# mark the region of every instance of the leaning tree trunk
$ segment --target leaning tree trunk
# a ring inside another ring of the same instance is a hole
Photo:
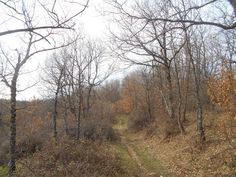
[[[174,64],[176,75],[178,94],[178,114],[177,121],[179,128],[179,129],[182,134],[186,132],[185,131],[184,127],[182,123],[182,118],[181,120],[182,116],[181,114],[182,112],[182,101],[183,103],[182,98],[181,88],[179,74],[176,62],[176,60],[174,60]]]
[[[186,114],[187,110],[188,96],[189,87],[190,75],[190,67],[191,63],[189,61],[188,63],[188,67],[186,75],[186,80],[185,84],[186,82],[186,86],[184,94],[184,100],[183,115],[183,120],[181,121],[186,122]]]
[[[166,45],[167,45],[166,38],[166,33],[165,31],[166,29],[164,25],[163,42],[163,59],[165,63],[165,76],[167,80],[167,86],[168,94],[167,92],[168,104],[168,110],[169,116],[171,120],[175,124],[176,119],[175,114],[174,103],[173,90],[172,86],[171,69],[171,61],[168,60],[168,53]]]
[[[195,84],[195,88],[197,103],[197,128],[199,136],[200,141],[202,144],[205,140],[205,134],[203,124],[203,110],[201,101],[200,96],[200,88],[197,75],[195,66],[193,61],[192,60],[192,64],[194,76]]]
[[[200,142],[203,143],[205,140],[205,133],[203,123],[203,110],[200,95],[200,84],[199,79],[197,75],[196,66],[195,68],[194,60],[192,54],[192,52],[190,44],[190,40],[187,34],[187,32],[185,29],[186,40],[187,40],[186,42],[189,55],[190,61],[192,65],[193,73],[194,75],[195,89],[197,104],[197,116],[196,120],[197,124],[197,129],[199,137]]]

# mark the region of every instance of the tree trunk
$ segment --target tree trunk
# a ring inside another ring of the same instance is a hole
[[[167,86],[168,92],[167,90],[168,97],[167,95],[168,99],[168,105],[169,109],[168,107],[169,116],[172,121],[176,121],[174,106],[172,83],[171,72],[171,61],[168,60],[168,54],[166,40],[166,28],[165,23],[163,30],[163,48],[162,46],[163,52],[163,59],[165,63],[165,76],[167,80]]]
[[[191,62],[188,62],[188,67],[186,75],[187,79],[186,77],[186,83],[185,81],[186,85],[186,86],[185,90],[186,88],[184,95],[184,100],[183,115],[183,120],[181,121],[186,122],[186,113],[187,109],[188,97],[189,86],[190,74],[190,68]],[[187,54],[187,51],[186,52]]]
[[[57,113],[58,115],[57,111],[58,97],[58,93],[59,89],[58,88],[55,94],[54,106],[53,115],[53,136],[56,141],[57,139]]]
[[[12,79],[11,84],[10,90],[11,94],[11,101],[10,99],[11,104],[10,113],[11,113],[10,122],[10,148],[9,146],[10,153],[9,170],[9,177],[15,176],[14,175],[16,168],[16,86],[18,75],[19,69],[16,68],[16,70]]]
[[[65,107],[63,118],[64,118],[64,127],[66,135],[68,135],[68,130],[69,132],[68,127],[68,120],[67,122],[68,109]]]
[[[68,135],[69,131],[68,126],[68,119],[67,121],[68,114],[68,110],[70,105],[67,106],[67,101],[63,91],[63,88],[61,88],[61,96],[63,101],[64,107],[64,112],[63,116],[64,122],[64,127],[66,135]]]
[[[187,43],[188,53],[189,51],[190,63],[191,61],[194,76],[195,86],[195,90],[197,102],[197,115],[196,119],[197,125],[197,129],[199,137],[200,142],[203,143],[205,140],[205,135],[203,123],[203,112],[201,100],[200,95],[200,84],[199,79],[197,75],[196,66],[195,68],[194,60],[192,54],[192,52],[190,44],[190,40],[187,34],[187,31],[185,31],[185,32]]]
[[[77,114],[76,112],[77,118],[77,126],[76,139],[79,140],[80,138],[80,134],[81,124],[80,126],[81,122],[81,107],[79,102],[79,108]]]
[[[203,111],[202,106],[200,101],[200,97],[198,95],[197,100],[197,128],[199,136],[200,142],[202,143],[206,140],[205,135],[205,133],[203,125]]]
[[[151,121],[153,119],[151,105],[152,105],[150,95],[150,91],[148,88],[147,93],[147,102],[148,110],[149,120],[147,121]]]
[[[175,120],[176,119],[175,115],[174,106],[173,94],[172,83],[171,78],[170,67],[167,67],[166,70],[167,85],[168,89],[168,100],[169,104],[168,102],[169,108],[169,115],[171,120]]]
[[[195,84],[195,88],[197,103],[197,128],[201,144],[202,143],[205,141],[205,134],[203,124],[203,114],[202,105],[200,97],[200,88],[199,83],[200,85],[197,75],[196,70],[192,56],[191,58],[190,56],[191,60],[191,61],[193,69]]]
[[[80,134],[81,124],[81,120],[82,106],[82,96],[83,92],[82,94],[82,88],[80,88],[79,93],[79,104],[78,102],[79,106],[78,104],[78,110],[76,111],[79,111],[75,114],[77,114],[77,126],[76,139],[79,140],[80,138]]]
[[[176,62],[176,60],[174,60],[174,61],[176,76],[178,91],[178,114],[177,121],[179,128],[179,129],[182,134],[185,133],[185,130],[182,123],[182,118],[181,120],[182,116],[181,114],[182,112],[182,96],[180,82],[179,74]]]

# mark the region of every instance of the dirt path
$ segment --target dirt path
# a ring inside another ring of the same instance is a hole
[[[137,165],[137,167],[140,169],[136,169],[139,171],[139,176],[142,177],[162,177],[162,175],[160,175],[155,172],[154,172],[146,167],[147,166],[147,162],[144,163],[142,158],[139,155],[134,148],[134,146],[138,146],[134,140],[133,140],[128,136],[127,135],[127,120],[121,119],[118,123],[116,127],[115,128],[118,133],[119,133],[121,140],[121,144],[125,147],[128,152],[128,153],[131,158]],[[146,153],[145,156],[147,155]],[[148,162],[151,163],[153,162]]]
[[[126,147],[128,152],[131,157],[137,164],[139,168],[141,173],[140,175],[143,177],[150,177],[156,174],[152,172],[150,172],[145,168],[140,159],[135,151],[128,143],[125,136],[121,136],[121,143]]]

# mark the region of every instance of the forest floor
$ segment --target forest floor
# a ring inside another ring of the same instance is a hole
[[[137,176],[138,177],[168,177],[172,176],[191,177],[236,177],[236,152],[232,145],[235,147],[236,138],[229,143],[220,129],[221,121],[226,119],[224,114],[214,114],[210,112],[206,112],[204,116],[205,118],[206,142],[202,145],[197,142],[196,126],[194,119],[195,118],[194,114],[188,114],[188,122],[185,123],[186,130],[186,134],[182,135],[180,134],[168,139],[164,139],[160,136],[160,132],[155,128],[151,134],[150,129],[144,130],[137,133],[132,133],[127,130],[127,117],[123,116],[118,117],[118,122],[114,127],[121,139],[119,144],[113,144],[113,146],[120,154],[120,156],[124,165],[127,169],[127,177]],[[235,138],[235,136],[231,137]]]
[[[55,172],[55,174],[61,174],[61,169],[67,172],[75,172],[74,177],[77,173],[76,168],[69,166],[64,167],[65,164],[85,164],[89,170],[93,169],[96,173],[101,171],[102,176],[131,177],[220,177],[236,177],[236,139],[233,133],[229,143],[230,134],[221,130],[222,121],[226,119],[225,115],[221,114],[215,114],[206,112],[204,116],[205,120],[206,142],[201,146],[197,141],[195,118],[194,114],[188,114],[187,122],[185,122],[186,134],[183,135],[179,134],[167,139],[162,139],[160,130],[154,125],[136,133],[128,132],[128,117],[123,115],[117,117],[117,122],[113,127],[118,136],[118,140],[112,142],[108,141],[101,144],[92,142],[77,143],[68,139],[62,139],[62,142],[50,148],[53,143],[49,143],[43,151],[39,151],[25,159],[21,159],[24,163],[29,164],[36,170],[48,172],[46,176],[61,176],[59,175],[52,175],[49,172]],[[7,176],[7,166],[0,166],[0,177]],[[75,158],[75,153],[79,153],[78,157]],[[103,173],[109,166],[107,173]],[[28,173],[28,169],[21,169]],[[53,169],[47,169],[51,165]],[[60,154],[60,158],[58,160],[58,154]]]
[[[210,112],[205,112],[204,116],[205,118],[205,125],[206,141],[203,145],[198,142],[198,136],[196,132],[195,117],[195,113],[189,113],[187,117],[187,121],[185,124],[186,133],[182,135],[178,134],[172,138],[164,139],[161,136],[161,132],[154,126],[153,130],[147,129],[139,132],[134,135],[130,133],[126,134],[133,144],[151,155],[152,159],[158,159],[162,166],[174,175],[171,176],[192,177],[236,177],[236,141],[234,133],[236,129],[227,128],[234,126],[232,121],[229,126],[226,121],[223,125],[222,122],[226,120],[226,116],[223,114],[218,114]],[[161,174],[163,177],[167,175]]]
[[[128,132],[127,127],[127,117],[125,116],[119,116],[117,122],[118,122],[114,127],[114,128],[118,135],[119,135],[120,139],[119,143],[113,143],[111,146],[116,153],[118,153],[120,156],[123,168],[126,170],[127,177],[171,177],[174,176],[167,172],[167,170],[161,165],[160,161],[156,158],[148,151],[147,147],[144,146],[142,137],[138,136],[134,133]]]

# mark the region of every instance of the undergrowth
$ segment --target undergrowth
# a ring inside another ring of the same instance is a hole
[[[8,173],[8,168],[5,166],[0,166],[0,177],[6,177]]]
[[[121,167],[124,171],[124,173],[122,177],[138,177],[140,176],[140,172],[137,164],[131,157],[127,150],[127,146],[126,148],[123,144],[117,143],[112,143],[114,144],[110,144],[110,148],[120,157],[121,161]]]
[[[110,151],[106,146],[102,144],[98,144],[87,141],[82,141],[78,142],[73,140],[67,137],[60,140],[57,144],[53,141],[49,142],[43,147],[42,151],[37,152],[30,157],[23,159],[18,161],[17,168],[17,177],[38,177],[40,176],[51,177],[57,176],[58,177],[107,177],[107,176],[114,177],[122,176],[123,171],[120,165],[120,160],[118,156]]]
[[[143,164],[146,169],[151,173],[153,177],[158,177],[163,176],[168,177],[172,177],[172,175],[168,174],[162,166],[159,160],[153,157],[147,150],[148,149],[144,149],[137,145],[135,145],[133,144],[132,146],[135,151],[139,157]]]
[[[198,144],[197,137],[195,121],[195,114],[188,114],[188,122],[185,126],[186,130],[186,134],[182,135],[180,134],[176,136],[164,141],[160,135],[157,127],[156,133],[150,139],[150,136],[145,136],[147,130],[139,133],[140,137],[141,136],[139,144],[144,149],[145,149],[159,159],[161,163],[169,169],[178,176],[185,177],[232,177],[236,176],[236,149],[232,143],[236,142],[235,135],[226,132],[221,130],[222,126],[221,122],[226,120],[225,114],[217,114],[209,112],[206,112],[204,116],[205,118],[205,122],[206,142],[203,144]],[[231,125],[231,128],[236,128]],[[231,130],[228,127],[227,131]]]

